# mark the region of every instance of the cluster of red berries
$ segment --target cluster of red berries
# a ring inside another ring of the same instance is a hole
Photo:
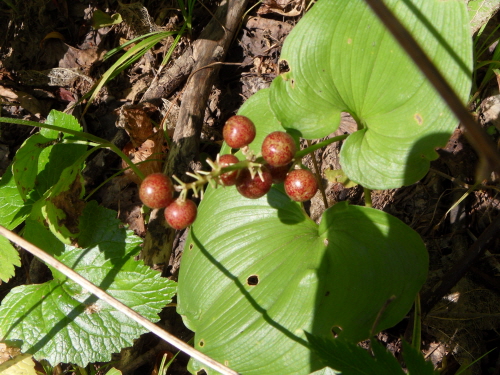
[[[183,229],[192,224],[196,218],[197,214],[197,206],[192,200],[179,198],[174,199],[174,194],[175,188],[170,178],[162,173],[154,173],[146,177],[142,182],[139,189],[139,196],[144,205],[154,209],[165,208],[164,214],[167,222],[171,227],[178,230]]]
[[[294,139],[286,132],[277,131],[271,133],[264,139],[261,150],[262,157],[265,163],[254,169],[248,168],[222,173],[217,177],[217,182],[225,186],[235,185],[239,193],[245,197],[252,199],[260,198],[270,190],[273,183],[284,182],[285,191],[292,200],[302,202],[311,199],[318,189],[315,177],[309,170],[303,169],[290,170],[297,148]],[[151,208],[165,208],[165,219],[171,227],[178,230],[183,229],[192,224],[196,218],[197,212],[196,204],[182,195],[178,198],[174,199],[175,188],[170,178],[162,173],[155,173],[146,177],[141,184],[139,191],[140,198],[145,205]],[[223,129],[224,141],[233,149],[246,148],[254,139],[257,132],[252,121],[244,116],[235,115],[228,120]],[[226,154],[219,157],[218,162],[218,168],[223,168],[239,162],[238,158],[232,154]]]
[[[221,183],[226,186],[235,185],[240,194],[251,199],[260,198],[269,191],[273,183],[284,182],[285,191],[292,200],[302,202],[311,199],[315,194],[318,188],[315,176],[307,169],[297,169],[289,171],[297,149],[295,142],[292,136],[285,132],[275,131],[266,136],[262,144],[261,155],[265,162],[258,173],[253,174],[249,169],[229,172],[220,176]],[[251,120],[244,116],[237,115],[230,118],[226,123],[223,130],[224,141],[233,149],[241,148],[248,145],[254,140],[256,133],[255,127]],[[226,166],[237,163],[238,159],[232,153],[220,156],[220,161]]]

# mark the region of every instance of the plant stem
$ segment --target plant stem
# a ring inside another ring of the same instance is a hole
[[[365,206],[370,208],[372,207],[371,190],[366,188],[364,188],[364,192]]]
[[[336,137],[330,138],[299,151],[295,154],[295,159],[301,158],[308,154],[313,152],[326,146],[332,143],[343,140],[349,136],[349,134],[345,134]]]
[[[320,173],[321,171],[318,165],[314,151],[313,153],[312,151],[311,155],[313,163],[315,170],[315,175],[319,189],[321,193],[325,208],[325,210],[328,209],[328,203],[323,183],[321,177]],[[311,147],[311,141],[307,139],[308,148]]]
[[[0,123],[13,123],[15,124],[42,128],[56,131],[61,132],[72,135],[77,137],[82,138],[95,143],[101,145],[101,147],[110,149],[123,159],[137,175],[142,181],[145,177],[144,175],[137,167],[118,147],[111,142],[101,138],[85,132],[77,131],[53,125],[52,125],[30,121],[11,118],[0,117]]]

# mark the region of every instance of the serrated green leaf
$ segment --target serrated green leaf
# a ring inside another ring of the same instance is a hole
[[[0,280],[7,282],[15,273],[14,265],[20,267],[21,263],[19,255],[16,249],[11,245],[9,240],[2,236],[0,236]]]
[[[35,368],[35,364],[30,354],[20,354],[9,360],[1,364],[0,365],[0,375],[37,375]]]
[[[32,202],[24,202],[20,195],[12,173],[11,166],[9,166],[0,181],[0,224],[8,229],[12,230],[22,223],[30,213]]]
[[[367,350],[362,348],[356,344],[339,338],[335,339],[315,336],[310,334],[306,334],[308,339],[315,354],[319,356],[322,362],[330,367],[340,371],[342,375],[403,375],[404,373],[395,357],[378,343],[376,340],[372,340],[371,344],[374,356],[370,355]]]
[[[436,147],[444,146],[458,122],[441,98],[363,1],[345,1],[321,0],[304,16],[286,39],[280,58],[287,61],[290,70],[275,79],[270,88],[270,102],[275,115],[285,128],[297,129],[305,138],[321,138],[335,131],[339,127],[341,112],[349,112],[358,124],[359,130],[347,138],[340,153],[342,168],[350,179],[370,189],[386,189],[414,183],[428,171],[430,161],[437,158]],[[415,1],[388,0],[384,1],[414,36],[460,96],[465,102],[471,86],[472,58],[472,47],[466,7],[462,0],[443,1],[439,0]]]
[[[134,339],[145,332],[144,328],[131,320],[104,302],[97,299],[55,270],[52,270],[55,279],[44,284],[23,286],[12,289],[2,302],[0,309],[0,339],[22,340],[23,344],[22,348],[23,352],[33,353],[37,359],[46,358],[52,363],[69,362],[84,366],[90,362],[108,361],[112,352],[119,352],[121,348],[132,345]],[[82,235],[87,239],[94,237],[87,231],[95,231],[103,234],[99,243],[87,244],[86,248],[76,248],[68,245],[58,259],[148,319],[154,321],[159,319],[158,314],[163,307],[170,302],[175,290],[175,283],[162,277],[156,272],[132,258],[139,250],[141,239],[122,227],[120,222],[115,218],[116,212],[99,207],[94,201],[87,205],[81,220]],[[38,230],[27,230],[25,238],[44,249],[54,240],[54,235],[46,229],[38,228]],[[109,238],[104,234],[109,231]],[[28,220],[27,225],[34,224]]]
[[[251,200],[242,197],[232,188],[208,189],[200,206],[197,220],[194,224],[187,239],[179,274],[178,310],[188,328],[196,332],[195,347],[239,372],[247,374],[307,374],[322,367],[318,360],[312,357],[306,343],[304,331],[309,331],[316,335],[331,335],[332,326],[342,327],[339,336],[354,343],[368,337],[377,315],[391,296],[397,297],[386,308],[376,328],[377,331],[390,327],[402,319],[412,306],[415,295],[425,280],[427,269],[427,253],[420,237],[411,229],[400,221],[386,213],[368,208],[339,203],[325,212],[319,226],[306,216],[298,204],[292,201],[282,192],[274,188],[263,198]],[[204,366],[192,360],[190,369],[193,373]],[[214,374],[213,370],[205,368],[208,374]]]
[[[55,125],[69,130],[78,131],[82,131],[82,128],[78,121],[74,116],[56,110],[52,110],[49,114],[45,123],[49,125]],[[39,133],[48,138],[57,139],[59,135],[59,131],[47,129],[42,128]]]

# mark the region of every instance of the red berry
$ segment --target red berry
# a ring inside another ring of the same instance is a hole
[[[263,142],[261,150],[262,156],[268,164],[277,167],[289,164],[293,159],[297,150],[295,142],[292,136],[285,132],[279,131],[275,131],[266,136]]]
[[[167,207],[164,212],[165,218],[167,222],[173,229],[180,230],[185,228],[192,224],[195,220],[197,215],[197,206],[193,201],[188,199],[184,200],[178,198]]]
[[[272,176],[272,181],[275,185],[276,184],[284,182],[285,179],[291,166],[291,163],[288,164],[283,166],[275,167],[270,165],[266,165]]]
[[[294,170],[289,173],[288,174],[284,182],[284,186],[286,194],[294,201],[303,202],[308,200],[312,198],[315,194],[318,188],[317,183],[315,177],[311,171],[304,169],[297,169],[299,170]]]
[[[231,186],[235,184],[237,178],[238,172],[236,169],[235,171],[227,172],[219,176],[220,181],[222,185],[227,186]],[[226,154],[219,157],[219,164],[221,168],[226,167],[230,165],[235,164],[239,162],[239,159],[235,156],[231,154]]]
[[[139,189],[139,196],[143,204],[154,209],[166,207],[173,201],[174,187],[169,177],[161,173],[154,173],[147,176],[142,182]]]
[[[252,178],[249,170],[247,169],[241,170],[236,183],[236,187],[239,193],[245,197],[252,199],[256,199],[261,197],[267,193],[270,189],[272,185],[272,177],[269,171],[264,167],[262,167],[262,173],[263,179],[260,178],[259,174],[257,174]]]
[[[235,149],[244,147],[251,143],[254,139],[256,134],[256,130],[255,126],[251,120],[247,117],[238,115],[234,115],[227,120],[224,126],[223,131],[223,136],[224,140],[230,147]]]

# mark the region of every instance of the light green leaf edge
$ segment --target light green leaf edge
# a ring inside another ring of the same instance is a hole
[[[20,267],[21,265],[19,254],[15,248],[11,245],[9,240],[2,236],[0,236],[0,280],[7,282],[15,273],[14,266]]]
[[[25,203],[20,195],[14,178],[12,172],[12,167],[9,166],[0,181],[0,224],[10,230],[15,228],[24,221],[26,217],[30,214],[32,202]]]
[[[341,112],[350,112],[356,120],[360,129],[346,140],[341,151],[341,167],[352,180],[370,189],[386,189],[414,183],[426,174],[430,161],[436,158],[435,148],[444,145],[458,123],[448,108],[363,1],[345,1],[321,0],[301,20],[286,39],[281,56],[289,65],[290,71],[276,78],[271,85],[270,101],[275,115],[285,128],[298,130],[304,138],[321,138],[335,131],[339,125]],[[420,24],[402,0],[389,0],[385,2],[413,34],[465,102],[471,83],[472,47],[465,4],[460,0],[415,2],[414,6],[425,15],[440,37],[444,38],[454,49],[460,62],[456,62],[431,34],[425,25]]]

